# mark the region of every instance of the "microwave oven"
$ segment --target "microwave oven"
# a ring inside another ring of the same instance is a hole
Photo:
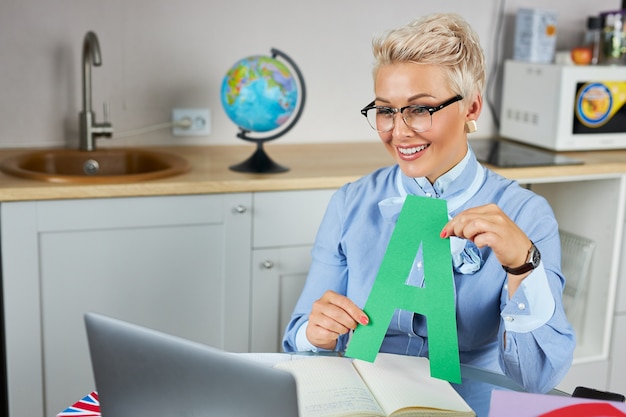
[[[500,121],[500,136],[520,142],[556,151],[615,149],[626,148],[626,66],[587,65],[583,66],[529,63],[520,61],[506,60],[504,67]]]

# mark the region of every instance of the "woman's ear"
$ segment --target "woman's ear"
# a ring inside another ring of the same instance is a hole
[[[473,99],[469,104],[467,108],[466,116],[466,120],[477,120],[481,114],[482,108],[482,96],[478,93],[476,93]]]

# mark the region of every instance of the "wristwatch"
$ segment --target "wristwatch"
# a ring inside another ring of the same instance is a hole
[[[531,246],[528,252],[526,263],[518,267],[512,268],[503,265],[502,268],[508,273],[514,275],[520,275],[535,269],[539,265],[541,258],[540,252],[531,240]]]

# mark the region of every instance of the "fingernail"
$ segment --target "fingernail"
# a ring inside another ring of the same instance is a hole
[[[446,238],[447,236],[447,231],[444,229],[443,229],[440,234],[441,239],[442,238]]]
[[[361,324],[363,325],[367,325],[369,322],[369,320],[367,316],[361,316],[360,321]]]

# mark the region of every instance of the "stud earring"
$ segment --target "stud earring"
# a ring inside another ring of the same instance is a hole
[[[467,122],[466,120],[465,129],[466,133],[473,133],[477,131],[477,124],[475,120],[468,120]]]

